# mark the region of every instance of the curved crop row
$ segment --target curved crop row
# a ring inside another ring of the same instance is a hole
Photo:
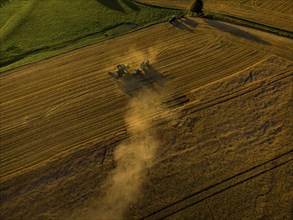
[[[1,149],[1,176],[6,176],[20,170],[40,163],[62,152],[69,150],[118,130],[125,128],[124,117],[129,97],[118,88],[114,79],[107,75],[107,71],[113,70],[118,63],[129,63],[134,69],[145,59],[149,59],[154,68],[166,79],[166,83],[162,86],[155,84],[157,91],[167,95],[162,97],[162,102],[166,102],[176,96],[182,95],[199,86],[229,75],[255,63],[271,53],[291,59],[288,47],[290,40],[258,31],[232,26],[226,32],[217,28],[220,23],[212,24],[200,19],[193,19],[194,27],[183,30],[167,23],[157,25],[114,39],[77,50],[46,60],[6,72],[1,75]],[[246,32],[246,37],[237,36],[238,31]],[[264,40],[267,44],[256,41],[250,36]]]
[[[292,27],[292,23],[293,15],[292,16],[293,1],[289,0],[251,0],[247,1],[237,0],[205,0],[204,3],[204,10],[219,13],[230,15],[240,18],[249,20],[254,22],[259,23],[288,31],[293,31]],[[175,8],[185,9],[190,7],[191,2],[186,0],[179,1],[175,0],[171,1],[165,0],[138,0],[141,2],[161,6]]]

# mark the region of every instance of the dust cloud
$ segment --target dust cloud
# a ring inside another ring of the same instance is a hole
[[[152,63],[156,62],[156,58],[159,53],[160,49],[159,47],[150,47],[145,50],[137,50],[139,49],[132,47],[134,48],[130,48],[127,52],[126,60],[122,60],[121,64],[122,63],[125,63],[129,65],[132,68],[136,68],[145,60],[150,60],[151,64]]]
[[[104,186],[105,195],[100,200],[99,206],[94,219],[105,220],[116,220],[123,219],[123,215],[130,204],[135,202],[139,193],[141,187],[145,179],[147,169],[151,167],[153,163],[157,148],[159,147],[159,142],[154,131],[152,116],[158,113],[159,110],[155,101],[154,97],[147,93],[143,93],[130,100],[129,106],[129,110],[126,115],[126,122],[130,136],[129,140],[117,146],[114,156],[116,167],[106,180]]]
[[[161,94],[151,91],[145,86],[141,85],[142,89],[135,91],[135,95],[129,100],[128,106],[128,110],[125,114],[125,120],[129,135],[129,138],[115,148],[114,157],[115,168],[110,173],[101,187],[102,194],[99,198],[95,199],[95,209],[90,212],[90,219],[95,220],[122,220],[125,213],[130,206],[136,202],[143,184],[146,180],[148,170],[154,163],[156,153],[160,144],[159,140],[156,135],[155,124],[162,119],[158,115],[165,115],[166,109],[161,104]],[[121,62],[129,65],[134,68],[139,66],[141,62],[147,59],[153,64],[159,51],[155,48],[149,48],[143,52],[134,48],[127,51],[127,55],[120,60]],[[126,87],[130,87],[126,81]]]

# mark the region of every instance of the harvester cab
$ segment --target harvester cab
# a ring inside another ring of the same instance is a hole
[[[119,77],[121,77],[125,74],[129,74],[128,70],[127,72],[127,68],[124,64],[120,64],[116,66],[117,70],[118,71],[116,71]]]
[[[118,79],[122,77],[126,74],[130,74],[129,73],[127,69],[127,65],[126,67],[124,64],[120,64],[116,66],[116,70],[115,73],[111,72],[108,72],[108,74],[116,79]]]

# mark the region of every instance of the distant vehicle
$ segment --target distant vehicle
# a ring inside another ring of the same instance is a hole
[[[137,78],[142,78],[143,76],[143,72],[146,73],[147,73],[149,66],[149,60],[145,60],[140,64],[140,68],[136,69],[133,73],[130,73],[128,69],[129,67],[124,64],[120,64],[116,66],[116,71],[114,72],[108,72],[109,75],[118,80],[118,79],[122,78],[126,75],[131,76],[133,76]]]
[[[177,19],[175,15],[174,15],[169,19],[169,23],[173,23],[177,21]]]

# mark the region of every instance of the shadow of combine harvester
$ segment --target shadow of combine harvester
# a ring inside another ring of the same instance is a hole
[[[188,18],[183,16],[177,17],[174,15],[169,19],[169,23],[178,28],[182,30],[186,30],[190,32],[191,32],[195,31],[191,28],[195,28],[197,25],[198,24],[194,21]]]
[[[136,69],[133,73],[130,72],[129,67],[129,66],[122,64],[117,65],[116,70],[115,72],[108,72],[108,74],[117,80],[117,84],[120,89],[127,94],[131,96],[134,96],[138,94],[143,90],[151,90],[151,91],[156,93],[157,89],[154,84],[163,85],[166,79],[163,75],[159,73],[156,69],[151,66],[148,60],[144,60],[140,65],[140,68]]]

